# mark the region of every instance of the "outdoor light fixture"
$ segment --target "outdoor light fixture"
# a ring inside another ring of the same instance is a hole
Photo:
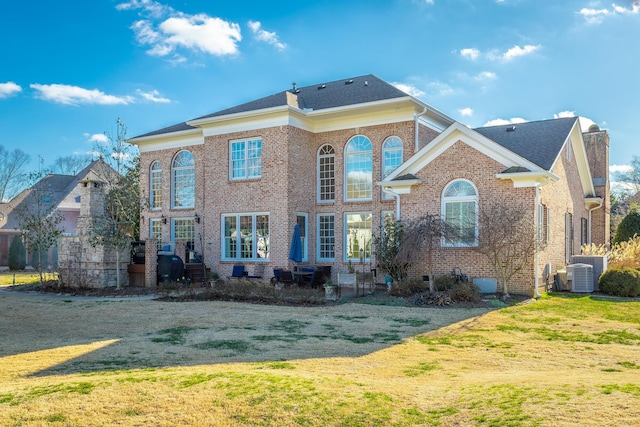
[[[195,222],[199,224],[201,219],[200,217],[196,212],[194,217],[195,221]]]
[[[162,214],[161,219],[162,223],[165,224],[167,223],[167,220],[165,216],[163,215]]]

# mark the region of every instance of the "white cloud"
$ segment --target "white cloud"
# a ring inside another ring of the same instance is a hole
[[[11,81],[4,83],[0,83],[0,99],[9,97],[18,93],[22,91],[22,87]]]
[[[494,72],[484,71],[480,73],[473,77],[475,81],[487,81],[494,80],[498,77],[497,76]]]
[[[156,103],[171,103],[171,100],[167,98],[162,97],[158,96],[161,94],[156,90],[153,90],[149,92],[145,92],[139,89],[135,92],[140,96],[146,100],[149,101]]]
[[[631,6],[631,9],[628,9],[622,6],[619,6],[614,3],[612,7],[615,13],[624,14],[636,14],[640,13],[640,0],[635,0]]]
[[[540,49],[541,45],[525,45],[524,47],[516,46],[509,49],[502,55],[502,59],[508,61],[513,59],[517,57],[528,55]]]
[[[87,140],[87,142],[94,143],[107,143],[108,141],[108,137],[104,134],[93,134],[85,133],[84,135]]]
[[[409,84],[397,82],[391,82],[391,84],[400,90],[416,98],[418,98],[425,95],[425,92]]]
[[[460,51],[460,55],[464,58],[472,60],[476,60],[480,56],[480,52],[478,49],[472,48],[465,48],[461,50]]]
[[[625,173],[633,171],[633,167],[630,165],[610,165],[609,169],[610,173],[617,173],[621,172]]]
[[[126,105],[133,102],[133,98],[129,96],[120,97],[106,94],[100,90],[94,89],[90,90],[75,86],[60,84],[43,85],[39,84],[31,84],[30,87],[39,92],[39,98],[56,103],[72,105],[87,104],[112,105]]]
[[[159,25],[163,37],[162,44],[174,48],[178,46],[199,50],[216,56],[231,55],[238,52],[236,43],[242,39],[239,25],[234,23],[230,23],[219,18],[212,18],[205,14],[199,14],[192,16],[187,16],[173,17],[166,20]]]
[[[527,121],[526,120],[522,118],[512,118],[510,119],[494,119],[487,122],[482,127],[497,126],[511,124],[524,123]]]
[[[474,114],[474,110],[472,108],[468,107],[464,108],[457,111],[464,117],[465,116],[471,116]]]
[[[173,12],[173,9],[169,6],[167,6],[152,0],[132,0],[127,2],[116,5],[116,10],[122,11],[123,10],[134,10],[141,9],[148,15],[152,17],[158,18],[164,16]]]
[[[611,9],[606,9],[582,8],[577,14],[582,16],[587,24],[600,24],[608,17],[616,15],[631,15],[640,14],[640,0],[634,0],[631,5],[631,8],[624,7],[613,3]]]
[[[582,132],[587,132],[590,127],[596,123],[592,120],[586,117],[578,116],[579,121]],[[572,117],[576,117],[575,112],[573,111],[566,110],[555,114],[553,116],[554,119],[561,118]]]
[[[171,54],[175,55],[174,63],[185,62],[184,56],[177,54],[176,49],[181,48],[191,51],[203,52],[215,56],[234,55],[238,53],[237,43],[242,40],[240,27],[237,23],[229,22],[217,17],[212,17],[203,13],[191,15],[176,11],[170,7],[151,0],[133,0],[116,5],[116,10],[132,10],[141,9],[145,13],[145,18],[134,22],[131,27],[139,44],[149,46],[147,53],[153,56],[165,57]]]
[[[276,33],[267,31],[262,28],[261,22],[257,21],[249,21],[248,24],[249,27],[253,33],[255,38],[260,41],[263,41],[275,47],[280,50],[286,49],[286,44],[280,42],[278,37]]]

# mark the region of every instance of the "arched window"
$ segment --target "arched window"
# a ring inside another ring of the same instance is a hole
[[[150,185],[150,205],[151,209],[160,209],[162,206],[162,165],[158,160],[152,163],[150,170],[150,175],[149,179]]]
[[[359,135],[352,138],[347,144],[345,148],[345,200],[350,201],[371,200],[372,196],[372,145],[370,140],[366,136]]]
[[[317,193],[317,198],[318,202],[329,202],[334,201],[335,197],[335,150],[331,145],[326,144],[319,148],[318,154],[317,173],[318,173],[317,180],[318,184]]]
[[[175,157],[172,164],[172,208],[193,208],[195,203],[195,182],[194,159],[193,155],[188,151],[181,151]]]
[[[444,188],[442,199],[442,215],[445,221],[452,229],[453,235],[445,238],[444,243],[445,246],[457,246],[468,247],[477,245],[478,227],[477,213],[478,199],[478,194],[476,188],[470,181],[459,179],[451,182]]]
[[[403,155],[403,146],[402,141],[399,137],[394,136],[387,138],[382,147],[382,177],[383,179],[396,169],[402,163]],[[383,200],[391,199],[394,197],[383,191],[382,196]]]

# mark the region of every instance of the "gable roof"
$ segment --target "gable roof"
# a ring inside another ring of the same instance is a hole
[[[88,175],[92,173],[96,173],[101,176],[113,169],[102,160],[94,160],[76,175],[49,174],[45,176],[37,182],[31,187],[24,190],[7,203],[0,203],[0,213],[4,215],[0,224],[0,230],[15,230],[19,228],[18,216],[21,211],[36,202],[36,196],[46,194],[47,199],[46,203],[57,207],[56,208],[79,209],[79,202],[73,203],[68,202],[69,196],[79,196],[79,191],[76,191],[78,182],[82,180]]]
[[[473,130],[535,164],[545,170],[550,171],[578,119],[577,117],[555,119],[477,128]]]
[[[187,132],[197,130],[201,124],[211,119],[278,108],[279,107],[292,107],[304,112],[315,112],[377,102],[405,99],[411,99],[445,121],[449,125],[453,120],[437,110],[417,100],[401,90],[372,74],[338,80],[302,87],[298,87],[294,84],[291,88],[262,98],[225,109],[184,122],[140,135],[129,140],[134,142],[145,138],[173,133]]]

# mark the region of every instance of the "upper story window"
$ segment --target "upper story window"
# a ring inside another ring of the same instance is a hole
[[[476,188],[472,183],[466,180],[460,179],[451,182],[444,188],[442,199],[442,215],[447,224],[451,227],[455,235],[447,237],[444,241],[444,246],[452,246],[469,247],[477,245],[478,227],[478,220],[477,215],[478,209],[478,197]]]
[[[230,179],[234,180],[243,179],[259,178],[262,174],[262,140],[258,138],[254,139],[243,140],[230,142]]]
[[[162,206],[162,167],[160,161],[155,161],[151,166],[150,171],[150,175],[149,179],[150,185],[150,209],[160,209]]]
[[[350,201],[372,200],[372,145],[370,140],[366,136],[359,135],[352,138],[347,144],[345,148],[345,200]]]
[[[385,141],[382,147],[382,176],[383,180],[387,176],[402,164],[403,154],[403,147],[402,140],[398,137],[392,136]],[[381,197],[386,200],[394,198],[389,194],[383,191]]]
[[[331,202],[335,200],[335,149],[330,145],[326,144],[321,147],[318,153],[318,162],[317,166],[318,174],[318,179],[317,198],[318,202]]]
[[[195,180],[194,157],[189,151],[181,151],[175,157],[172,164],[172,208],[193,208],[195,204]]]

